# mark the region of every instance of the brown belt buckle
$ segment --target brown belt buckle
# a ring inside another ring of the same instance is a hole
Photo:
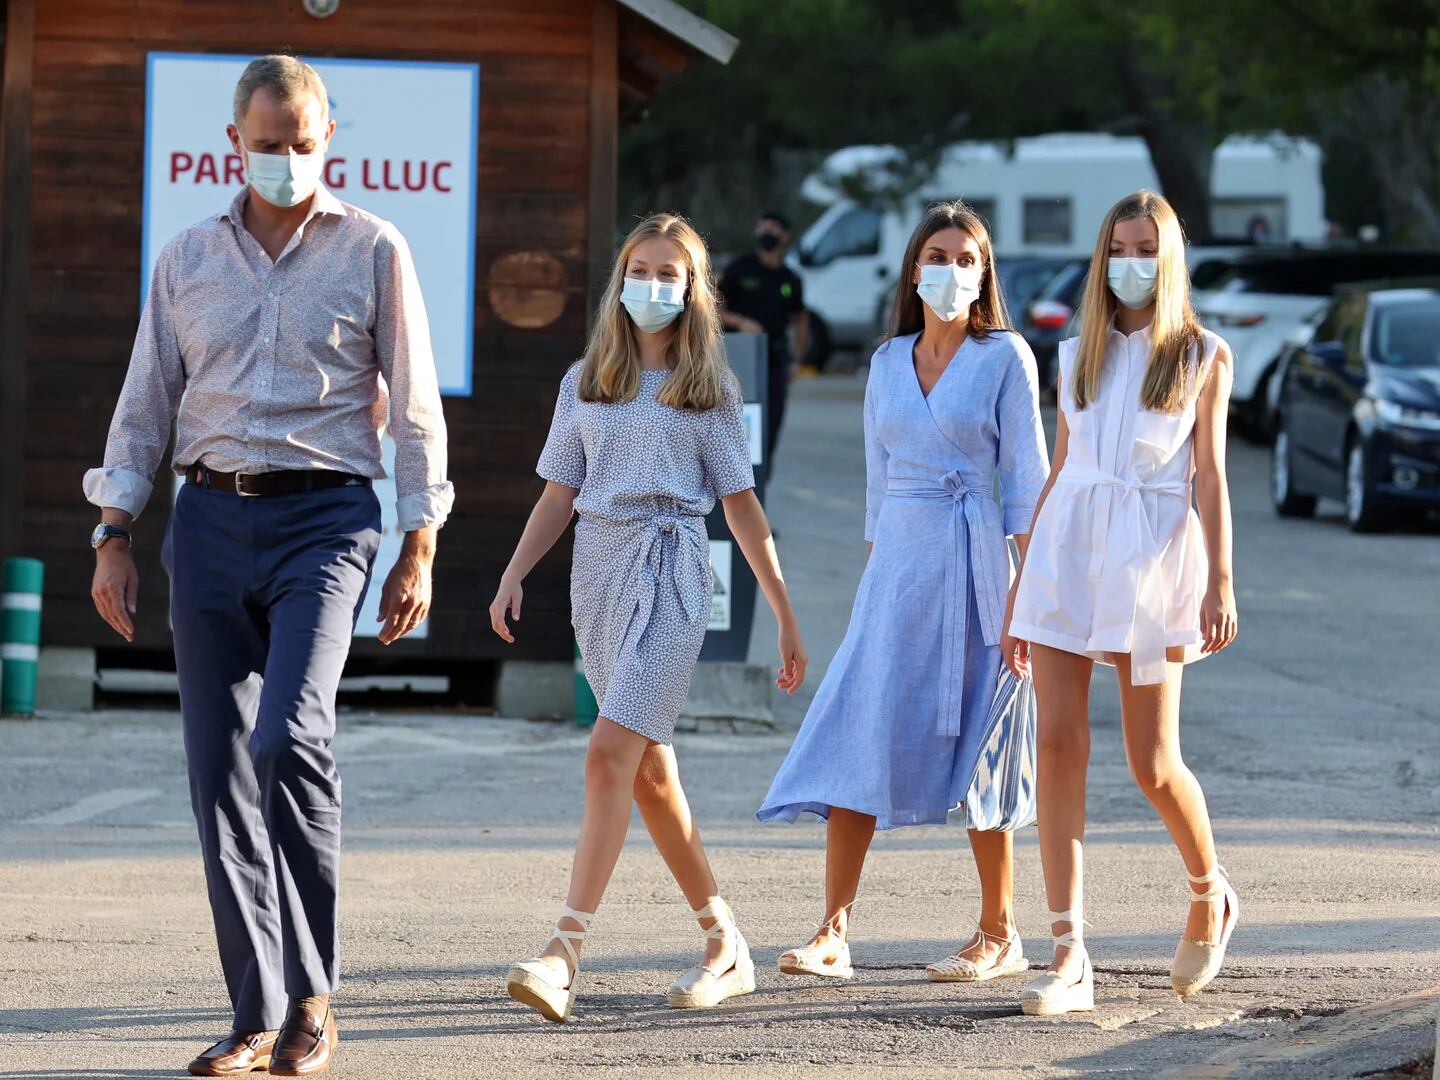
[[[244,489],[244,481],[256,474],[252,474],[241,472],[236,472],[234,476],[235,487],[236,493],[242,497],[258,497],[260,492],[249,492]]]

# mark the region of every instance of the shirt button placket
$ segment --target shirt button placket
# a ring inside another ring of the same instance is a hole
[[[278,303],[276,299],[279,289],[280,272],[278,266],[272,266],[267,277],[266,286],[266,301],[263,307],[264,315],[263,324],[265,328],[263,343],[266,347],[264,353],[268,362],[268,372],[266,402],[268,406],[273,407],[277,399],[275,390],[278,362]]]

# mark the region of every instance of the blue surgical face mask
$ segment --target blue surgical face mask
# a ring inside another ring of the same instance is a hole
[[[916,287],[917,294],[941,320],[949,322],[968,310],[971,304],[979,297],[981,289],[981,272],[978,267],[964,268],[954,263],[941,264],[927,264],[920,266],[920,280]]]
[[[1132,309],[1142,309],[1153,303],[1156,287],[1158,259],[1152,258],[1112,257],[1108,259],[1107,279],[1109,287],[1119,302]]]
[[[654,279],[639,279],[626,277],[623,284],[620,299],[638,329],[647,333],[654,333],[666,327],[676,319],[685,308],[685,284],[681,282],[665,282]]]
[[[248,149],[241,140],[241,145],[247,152],[247,181],[265,201],[279,207],[293,207],[303,202],[317,190],[324,165],[324,152],[319,150],[309,154],[263,154]]]

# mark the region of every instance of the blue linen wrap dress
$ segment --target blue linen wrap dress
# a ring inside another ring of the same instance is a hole
[[[709,411],[681,410],[660,403],[657,398],[670,371],[642,371],[640,389],[634,400],[612,403],[581,401],[577,395],[581,365],[576,363],[562,379],[549,435],[536,468],[540,477],[578,490],[571,581],[572,621],[585,675],[600,704],[600,715],[651,740],[668,746],[687,694],[711,613],[713,581],[705,521],[716,500],[755,486],[738,382],[727,372],[724,401]]]
[[[979,753],[1000,667],[999,643],[1011,570],[1006,535],[1026,533],[1048,470],[1034,357],[1022,337],[998,330],[981,339],[967,337],[929,394],[923,394],[914,366],[915,333],[884,342],[872,357],[864,408],[867,479],[865,536],[874,546],[856,595],[849,628],[756,817],[793,821],[804,811],[825,818],[833,805],[875,816],[879,829],[942,822],[962,802]],[[994,499],[997,471],[1004,499]]]

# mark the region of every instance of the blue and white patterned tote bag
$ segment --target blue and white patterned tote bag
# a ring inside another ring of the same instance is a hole
[[[967,828],[984,831],[1014,831],[1036,823],[1036,700],[1031,678],[1019,680],[1002,664],[982,746],[965,798]]]

